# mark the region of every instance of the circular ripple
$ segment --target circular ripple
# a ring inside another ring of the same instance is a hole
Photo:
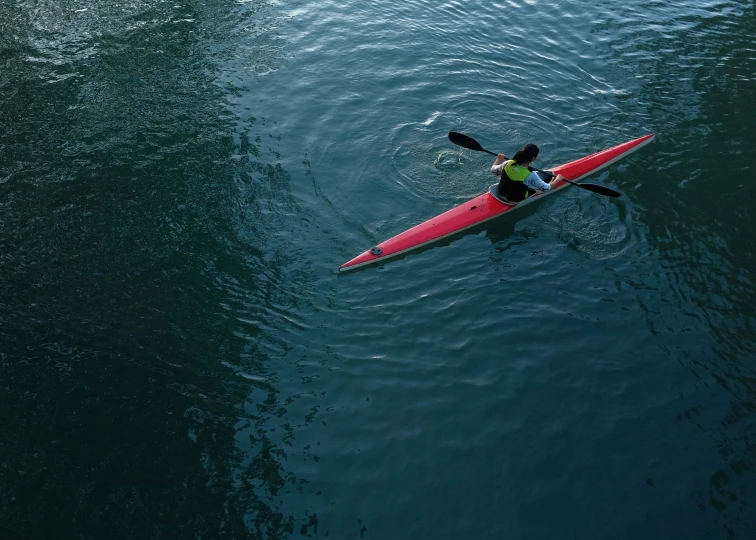
[[[458,151],[448,150],[441,150],[438,154],[434,163],[437,170],[444,172],[451,172],[463,170],[471,164],[471,159],[467,156],[463,150]]]
[[[593,260],[607,260],[616,258],[622,255],[632,243],[632,225],[630,215],[623,203],[604,200],[586,194],[585,199],[582,194],[555,208],[552,214],[552,220],[560,228],[559,237],[571,247]]]

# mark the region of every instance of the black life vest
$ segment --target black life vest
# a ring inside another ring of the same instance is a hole
[[[524,181],[530,173],[529,169],[516,164],[513,160],[509,160],[502,169],[501,174],[501,178],[498,187],[499,194],[506,199],[513,202],[519,202],[528,197],[528,189]]]

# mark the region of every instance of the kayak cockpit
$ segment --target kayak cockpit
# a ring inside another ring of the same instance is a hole
[[[513,206],[518,204],[517,202],[513,202],[508,200],[502,196],[500,194],[498,190],[498,183],[492,185],[489,190],[490,195],[500,202],[508,205]]]

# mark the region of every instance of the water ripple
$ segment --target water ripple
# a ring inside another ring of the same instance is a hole
[[[0,298],[2,394],[12,417],[0,427],[4,448],[0,518],[8,537],[47,538],[52,523],[63,537],[289,537],[293,536],[463,538],[644,538],[672,529],[679,538],[752,536],[748,503],[754,488],[752,431],[754,330],[753,191],[748,188],[753,160],[753,8],[733,1],[660,2],[495,1],[318,2],[103,3],[7,1],[0,12],[0,102],[3,106],[0,175],[0,265],[6,286]],[[455,148],[445,136],[451,130],[469,133],[491,150],[510,153],[526,142],[538,142],[542,166],[564,162],[653,130],[656,143],[589,180],[614,187],[625,196],[614,202],[574,188],[477,229],[372,269],[336,277],[337,265],[368,247],[487,189],[491,156]]]

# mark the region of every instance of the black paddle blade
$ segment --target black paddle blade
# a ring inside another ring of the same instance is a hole
[[[602,195],[610,197],[621,197],[621,193],[611,189],[604,186],[593,184],[585,183],[580,184],[575,184],[580,187],[589,191]]]
[[[461,133],[455,132],[449,132],[448,136],[450,141],[455,144],[475,151],[485,151],[479,143],[473,139]]]

